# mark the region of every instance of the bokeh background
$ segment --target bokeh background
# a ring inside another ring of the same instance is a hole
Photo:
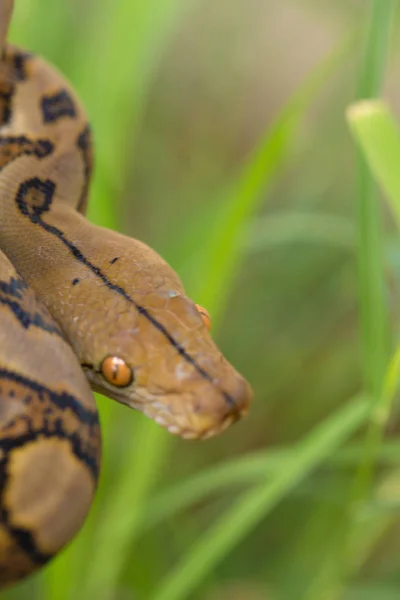
[[[217,438],[196,444],[175,439],[139,414],[99,397],[104,437],[104,464],[98,495],[86,525],[69,547],[43,572],[4,594],[4,599],[149,600],[397,600],[400,596],[400,550],[399,531],[400,488],[398,424],[394,413],[379,448],[378,467],[361,488],[366,412],[362,399],[354,399],[364,385],[360,307],[356,151],[346,123],[345,109],[355,98],[362,67],[365,36],[372,4],[365,0],[217,0],[17,0],[11,40],[47,57],[67,75],[85,102],[95,133],[97,158],[89,218],[143,240],[162,254],[180,274],[190,295],[212,312],[214,336],[228,358],[253,384],[255,396],[248,418]],[[384,221],[383,256],[392,345],[398,328],[400,246],[391,219],[381,203]],[[394,13],[383,95],[400,111],[399,76],[399,11]]]

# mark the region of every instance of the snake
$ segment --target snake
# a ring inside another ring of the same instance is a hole
[[[247,412],[252,395],[251,386],[224,357],[211,337],[209,313],[188,297],[176,272],[150,247],[138,240],[90,223],[85,216],[94,161],[91,128],[75,90],[55,68],[40,57],[6,42],[14,0],[0,0],[0,587],[5,588],[41,568],[69,542],[80,529],[91,506],[98,482],[101,456],[101,431],[93,390],[143,413],[173,434],[188,439],[204,439],[220,433]]]

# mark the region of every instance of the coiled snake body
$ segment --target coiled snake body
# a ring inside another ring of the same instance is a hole
[[[177,275],[155,252],[141,242],[90,224],[84,217],[92,165],[90,130],[82,106],[67,83],[46,61],[4,43],[14,1],[0,0],[0,469],[0,586],[15,582],[47,562],[80,528],[91,504],[99,471],[100,453],[100,428],[91,388],[145,413],[171,432],[187,438],[209,437],[221,431],[246,412],[252,389],[219,352],[209,335],[205,315],[185,294]]]

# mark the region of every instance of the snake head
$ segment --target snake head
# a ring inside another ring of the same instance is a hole
[[[172,433],[187,438],[207,438],[219,433],[246,414],[252,395],[251,386],[229,363],[216,346],[209,332],[207,315],[186,295],[176,273],[155,252],[135,241],[135,252],[130,256],[122,255],[109,271],[108,277],[118,291],[124,292],[106,296],[100,307],[104,316],[92,337],[97,338],[96,355],[89,362],[96,367],[86,370],[93,389],[141,411]],[[146,261],[140,261],[132,268],[141,248],[146,248]],[[126,274],[135,272],[134,283]],[[85,281],[80,284],[84,289]]]

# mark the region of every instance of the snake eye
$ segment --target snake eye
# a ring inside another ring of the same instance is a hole
[[[195,305],[202,319],[204,324],[206,327],[209,332],[211,328],[211,318],[207,310],[201,306],[197,304]]]
[[[126,387],[132,383],[133,379],[133,374],[132,370],[123,359],[115,356],[108,356],[102,362],[100,370],[103,376],[108,383],[117,387]]]

